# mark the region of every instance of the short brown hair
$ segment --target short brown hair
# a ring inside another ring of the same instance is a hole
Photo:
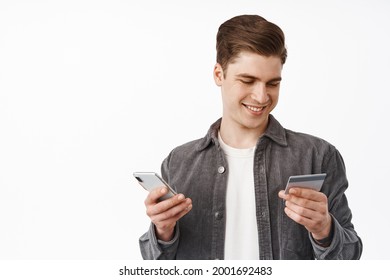
[[[285,63],[287,56],[287,51],[285,45],[285,39],[283,31],[276,25],[257,15],[240,15],[232,18],[223,23],[219,28],[217,35],[217,42],[216,46],[217,52],[217,62],[221,65],[223,70],[226,71],[227,65],[233,61],[242,51],[247,51],[257,53],[266,56],[279,56],[283,65]]]

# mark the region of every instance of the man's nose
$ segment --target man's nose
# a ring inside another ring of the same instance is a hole
[[[267,88],[265,84],[257,84],[253,89],[252,96],[251,94],[252,99],[253,99],[259,103],[262,104],[266,103],[268,101],[269,97],[268,98]]]

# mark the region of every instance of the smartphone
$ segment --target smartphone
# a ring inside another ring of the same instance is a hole
[[[160,198],[159,201],[161,201],[169,198],[172,197],[177,194],[168,184],[163,178],[156,173],[154,172],[134,172],[133,175],[137,180],[142,187],[149,192],[159,187],[166,186],[168,189],[168,193]]]
[[[326,176],[326,172],[321,174],[300,175],[294,176],[290,176],[285,189],[285,193],[288,194],[290,188],[295,187],[307,188],[315,190],[320,191]]]

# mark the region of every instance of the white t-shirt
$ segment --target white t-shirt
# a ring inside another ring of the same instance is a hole
[[[247,149],[239,149],[233,148],[224,143],[219,134],[219,142],[228,162],[228,172],[226,204],[226,219],[225,242],[225,259],[242,259],[246,260],[253,259],[259,259],[258,231],[257,226],[255,198],[254,181],[253,167],[255,147]]]

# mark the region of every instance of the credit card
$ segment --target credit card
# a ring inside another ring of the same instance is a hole
[[[321,174],[316,174],[302,175],[290,176],[286,186],[285,193],[287,194],[289,193],[289,189],[293,187],[297,187],[313,189],[319,191],[320,191],[326,176],[326,172]]]

